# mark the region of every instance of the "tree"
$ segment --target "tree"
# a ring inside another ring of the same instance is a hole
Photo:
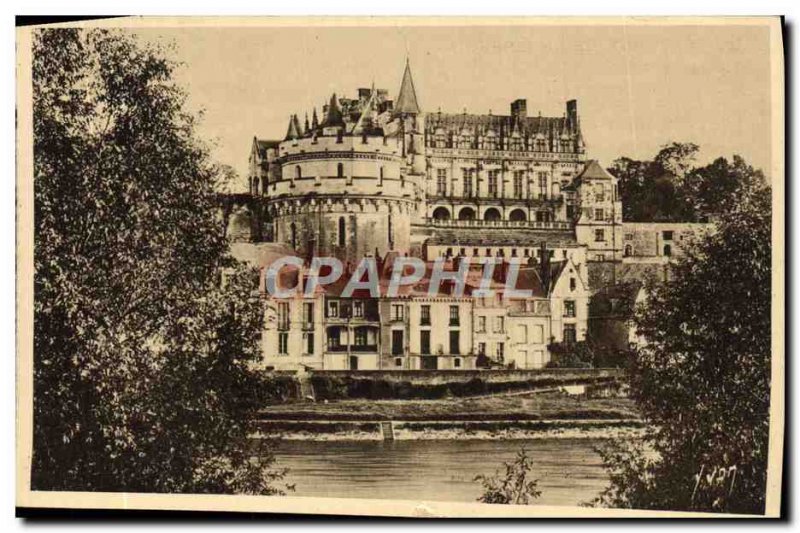
[[[143,45],[124,33],[73,29],[45,29],[35,35],[33,55],[35,260],[34,345],[34,438],[31,486],[37,490],[276,493],[282,473],[271,468],[274,458],[266,440],[252,449],[246,438],[252,433],[254,413],[262,406],[264,383],[250,368],[257,357],[263,310],[252,292],[254,273],[236,264],[227,254],[227,244],[215,215],[215,189],[220,173],[194,134],[194,118],[184,111],[185,94],[171,81],[175,65],[161,48]]]
[[[694,166],[699,147],[693,143],[673,142],[662,147],[653,160],[639,161],[624,157],[615,160],[608,170],[618,178],[620,194],[623,205],[623,219],[627,221],[669,221],[696,222],[709,216],[728,211],[736,200],[736,192],[742,187],[765,183],[763,173],[750,166],[739,155],[734,155],[732,164],[724,158],[719,158],[710,164],[702,167]]]
[[[765,501],[769,421],[771,352],[771,190],[766,186],[754,184],[739,187],[715,230],[686,247],[686,255],[674,263],[670,284],[650,284],[647,301],[635,314],[636,327],[647,343],[639,349],[631,368],[631,393],[651,429],[642,442],[606,447],[601,453],[612,478],[610,486],[595,503],[615,507],[748,513],[763,513]]]
[[[694,169],[687,177],[684,194],[693,205],[693,210],[697,213],[708,213],[725,212],[735,207],[737,199],[737,191],[744,187],[763,186],[766,180],[762,172],[747,164],[742,157],[734,154],[732,163],[723,157],[718,158],[708,165]]]
[[[540,496],[541,492],[538,488],[538,480],[529,478],[533,463],[526,450],[523,448],[517,452],[514,462],[503,462],[505,471],[502,475],[497,471],[494,476],[477,475],[474,480],[481,483],[485,492],[478,498],[478,502],[496,504],[508,504],[527,505]]]

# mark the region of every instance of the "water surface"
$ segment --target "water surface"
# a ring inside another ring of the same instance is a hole
[[[523,444],[534,461],[533,477],[538,479],[542,495],[535,503],[551,505],[577,505],[595,498],[607,484],[608,478],[599,458],[592,448],[601,441],[591,439],[543,439],[506,441],[492,440],[425,440],[385,442],[369,441],[348,442],[282,441],[279,448],[277,466],[291,469],[286,482],[296,484],[296,496],[373,498],[474,502],[481,493],[481,486],[472,480],[479,474],[491,474],[502,467],[502,461],[511,461]]]

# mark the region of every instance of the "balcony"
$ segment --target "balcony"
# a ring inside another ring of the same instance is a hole
[[[357,345],[345,345],[347,344],[333,345],[329,344],[326,348],[326,351],[330,353],[342,353],[346,352],[355,353],[378,353],[378,347],[376,344]]]
[[[354,345],[350,346],[350,351],[354,353],[377,353],[378,349],[377,345],[371,344],[367,345]]]
[[[550,221],[546,222],[534,221],[518,221],[496,220],[489,221],[483,220],[466,220],[426,218],[426,224],[433,227],[450,228],[519,228],[530,229],[553,230],[572,230],[572,223],[567,221]]]

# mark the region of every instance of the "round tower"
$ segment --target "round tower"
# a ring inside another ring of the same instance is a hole
[[[417,213],[422,172],[416,168],[421,163],[413,156],[420,141],[414,137],[418,130],[415,123],[419,111],[408,64],[395,107],[384,90],[359,89],[357,99],[337,98],[335,93],[324,107],[320,122],[314,109],[311,123],[306,119],[303,126],[296,115],[290,117],[286,137],[278,146],[275,172],[264,192],[273,240],[290,246],[303,256],[334,256],[353,264],[366,255],[384,255],[390,250],[404,254],[410,250],[411,220]]]

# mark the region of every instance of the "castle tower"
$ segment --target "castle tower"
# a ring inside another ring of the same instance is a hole
[[[285,139],[280,144],[276,162],[280,170],[267,193],[266,208],[272,224],[273,240],[289,245],[302,256],[334,256],[353,265],[366,255],[383,255],[392,250],[402,254],[410,251],[411,220],[418,212],[419,179],[424,178],[424,155],[418,148],[424,148],[417,122],[420,111],[409,66],[407,62],[395,107],[384,90],[363,88],[355,99],[330,97],[319,123],[314,109],[310,123],[301,124],[296,114],[290,118]],[[415,165],[423,168],[415,173]]]

